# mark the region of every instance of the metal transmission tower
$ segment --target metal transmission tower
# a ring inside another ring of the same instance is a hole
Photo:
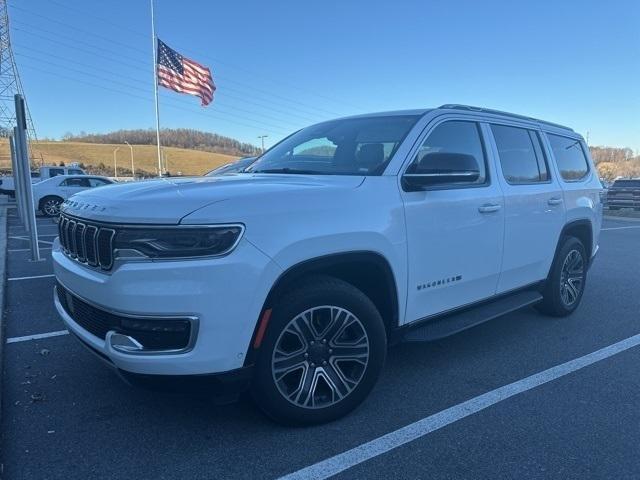
[[[10,40],[9,20],[7,2],[4,0],[0,0],[0,137],[8,137],[13,128],[16,124],[16,119],[14,99],[14,94],[19,93],[25,98],[25,106],[26,104],[26,98],[24,94]],[[28,107],[26,106],[26,112],[27,134],[30,141],[37,141],[37,137]],[[33,158],[31,147],[29,147],[32,160]]]

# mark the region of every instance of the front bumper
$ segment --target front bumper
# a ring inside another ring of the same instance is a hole
[[[56,239],[52,253],[55,274],[60,284],[73,295],[99,308],[118,315],[149,318],[160,317],[197,318],[197,334],[188,348],[177,352],[141,352],[133,350],[129,352],[114,347],[108,332],[103,339],[84,328],[70,316],[55,294],[54,301],[58,312],[70,331],[81,339],[83,343],[117,369],[128,374],[168,376],[216,374],[240,369],[243,365],[260,311],[271,286],[281,272],[274,262],[248,242],[243,239],[234,251],[226,257],[177,261],[139,262],[121,263],[107,273],[81,264],[62,253]]]

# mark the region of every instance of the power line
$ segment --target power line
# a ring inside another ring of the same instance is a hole
[[[110,25],[120,29],[126,30],[140,37],[146,37],[146,36],[125,26],[99,16],[82,11],[76,8],[57,1],[52,0],[50,2],[79,13],[83,13]],[[313,92],[288,82],[276,81],[260,74],[269,81],[274,84],[281,84],[315,96],[342,105],[349,104],[349,102]],[[216,62],[247,73],[254,76],[259,74],[246,68],[210,56],[201,52],[197,52],[190,50],[198,56],[207,59],[207,58]],[[83,32],[93,34],[93,33],[78,28],[51,18],[52,21]],[[120,43],[128,48],[143,52],[142,50]],[[341,115],[343,114],[325,110],[328,113],[335,115]],[[19,7],[14,8],[30,13],[27,9]],[[350,105],[362,111],[362,107],[352,104]],[[39,14],[34,15],[44,18],[49,18]],[[103,37],[97,34],[93,35],[110,40],[106,37]],[[314,110],[317,107],[313,106]]]
[[[271,116],[236,107],[230,107],[235,110],[247,113],[277,122],[285,122],[285,124],[277,125],[277,127],[288,128],[292,126],[299,127],[297,123],[290,123],[289,120]],[[92,70],[105,72],[110,75],[114,75],[113,71],[97,67],[89,67],[88,65],[80,63],[76,61],[72,61],[56,55],[49,54],[48,56],[61,59],[66,62],[71,62],[77,66],[79,65],[91,68]],[[36,57],[19,52],[15,52],[17,56],[33,60],[42,63],[44,63],[58,67],[61,64]],[[105,75],[98,75],[72,67],[63,67],[67,70],[76,72],[80,74],[101,79],[106,79]],[[144,92],[148,92],[147,88],[142,88],[123,82],[109,78],[108,80],[128,88],[132,88]],[[123,75],[118,74],[117,78],[129,80],[138,84],[147,85],[146,81]],[[217,107],[216,110],[234,116],[238,118],[242,118],[224,109]],[[18,47],[22,49],[23,47]]]
[[[98,50],[102,53],[97,53],[90,51],[75,44],[60,41],[60,40],[19,28],[14,28],[14,30],[30,35],[83,52],[92,56],[102,58],[111,62],[120,64],[132,69],[143,71],[147,73],[148,69],[140,66],[140,64],[151,65],[146,60],[142,61],[125,56],[123,57],[132,59],[135,63],[124,62],[109,55],[105,55],[103,48],[84,43],[82,44]],[[268,100],[259,102],[248,100],[246,95],[242,90],[219,83],[220,76],[216,75],[215,78],[219,85],[224,85],[224,89],[245,95],[241,97],[234,95],[224,94],[229,97],[247,103],[268,108],[272,110],[289,116],[293,116],[311,122],[316,122],[320,119],[297,114],[292,112],[301,112],[307,115],[307,111],[296,107],[285,106],[286,110],[275,108],[269,104],[275,104]],[[25,48],[32,51],[41,51],[22,46],[19,48]],[[54,34],[54,33],[43,29],[42,31]],[[62,35],[62,37],[71,38],[67,36]],[[17,22],[23,25],[24,22]],[[248,96],[250,99],[255,97]],[[48,53],[47,55],[53,56]]]
[[[23,65],[23,67],[37,71],[45,74],[79,83],[124,95],[134,98],[141,99],[150,102],[154,101],[152,96],[146,97],[125,91],[86,81],[70,76],[50,71],[30,65]],[[211,118],[257,130],[266,130],[271,133],[275,133],[279,135],[287,135],[288,133],[274,129],[266,125],[256,126],[221,117],[216,116],[210,113],[194,110],[171,104],[167,104],[164,106]]]
[[[148,52],[139,48],[134,47],[128,44],[114,40],[114,39],[97,34],[97,33],[82,29],[78,27],[58,20],[15,5],[16,4],[10,4],[11,8],[19,10],[28,14],[34,16],[44,19],[48,21],[56,23],[71,29],[79,31],[83,33],[97,37],[118,45],[125,48],[136,51],[140,52],[146,55]]]

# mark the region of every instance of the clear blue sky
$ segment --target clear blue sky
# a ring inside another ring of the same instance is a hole
[[[186,127],[212,131],[257,144],[257,135],[268,134],[268,145],[290,132],[316,121],[354,113],[435,106],[445,103],[464,103],[516,112],[566,124],[585,135],[589,132],[591,145],[627,146],[640,151],[640,0],[553,1],[549,0],[511,1],[376,1],[254,1],[156,0],[156,22],[158,37],[184,55],[211,67],[218,89],[213,104],[203,110],[197,98],[161,90],[161,126]],[[103,132],[123,128],[149,128],[154,127],[149,2],[144,0],[113,0],[101,2],[74,0],[9,0],[12,41],[25,90],[39,137],[58,137],[69,131]]]

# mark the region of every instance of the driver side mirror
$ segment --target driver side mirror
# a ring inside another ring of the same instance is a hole
[[[477,160],[473,155],[459,153],[439,152],[431,152],[425,154],[418,160],[411,164],[402,178],[403,185],[407,191],[418,191],[430,186],[436,186],[446,184],[471,184],[476,182],[480,176],[480,172]]]

